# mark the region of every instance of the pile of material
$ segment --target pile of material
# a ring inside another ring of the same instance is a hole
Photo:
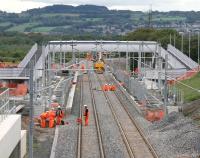
[[[192,102],[184,104],[182,107],[182,111],[185,116],[189,116],[190,117],[198,123],[200,124],[200,106],[199,108],[200,103],[200,99],[198,100],[196,100]]]
[[[149,126],[149,136],[158,151],[160,156],[164,158],[174,158],[187,156],[188,157],[199,157],[200,153],[200,132],[199,128],[195,125],[191,119],[185,117],[180,113],[174,112],[172,113],[171,113],[165,118],[161,121],[153,124]]]

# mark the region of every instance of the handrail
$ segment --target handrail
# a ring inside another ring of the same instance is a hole
[[[199,65],[198,64],[186,55],[184,54],[180,51],[171,45],[169,43],[168,47],[168,51],[182,62],[191,69],[195,68]]]
[[[5,120],[7,116],[9,113],[9,89],[6,89],[5,91],[0,94],[0,123],[4,120]]]

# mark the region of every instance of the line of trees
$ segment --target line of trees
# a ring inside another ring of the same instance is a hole
[[[0,33],[0,59],[4,60],[9,61],[13,58],[15,58],[16,62],[17,60],[21,60],[23,58],[34,43],[37,43],[41,45],[46,43],[51,40],[73,40],[71,39],[78,40],[130,40],[135,41],[133,40],[150,41],[156,41],[161,43],[165,49],[170,42],[170,34],[171,34],[173,38],[175,34],[176,42],[176,48],[180,49],[181,51],[181,36],[177,31],[169,29],[158,30],[152,29],[139,29],[137,30],[129,33],[123,36],[115,35],[109,35],[105,36],[97,35],[90,34],[80,35],[77,34],[72,36],[66,35],[46,35],[38,33],[31,33],[27,34],[14,32]],[[198,43],[197,36],[192,36],[191,39],[191,58],[196,61],[197,61]],[[187,35],[186,37],[185,35],[184,42],[184,53],[188,54],[189,48],[188,44],[189,44]]]

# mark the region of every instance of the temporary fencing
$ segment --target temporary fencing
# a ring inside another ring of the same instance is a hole
[[[176,81],[180,81],[192,78],[194,76],[198,73],[200,69],[199,70],[199,65],[198,67],[188,71],[184,74],[176,79]]]
[[[160,120],[164,118],[164,112],[161,108],[160,110],[158,109],[155,110],[149,109],[147,110],[146,111],[145,118],[149,121],[153,122],[156,121]]]
[[[126,90],[133,96],[135,100],[138,104],[137,105],[140,109],[144,115],[145,118],[150,121],[154,121],[162,119],[164,116],[163,103],[160,97],[158,100],[157,96],[153,96],[153,95],[147,88],[144,83],[144,81],[139,78],[137,78],[130,73],[124,70],[119,68],[119,64],[112,63],[114,64],[110,64],[111,70],[113,73],[113,74],[115,77]]]

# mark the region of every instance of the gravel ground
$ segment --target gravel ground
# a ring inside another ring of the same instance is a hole
[[[108,106],[106,102],[105,96],[104,96],[102,91],[97,90],[93,90],[96,104],[98,115],[99,121],[102,137],[103,145],[104,147],[105,157],[112,158],[124,158],[129,157],[127,150],[124,143],[123,142],[122,138],[117,125]],[[92,74],[91,75],[92,85],[93,89],[102,89],[97,81],[96,75]]]
[[[33,137],[34,135],[33,142],[33,157],[36,158],[48,158],[50,157],[51,149],[53,141],[55,129],[43,128],[38,127],[40,126],[35,126],[34,128]],[[29,117],[27,116],[22,116],[22,128],[23,130],[27,130],[27,153],[25,157],[26,158],[28,158],[28,137],[29,121]],[[45,149],[44,147],[45,145]]]
[[[58,138],[56,148],[55,154],[55,158],[76,158],[77,141],[77,137],[78,125],[76,123],[76,116],[71,115],[71,116],[66,119],[65,121],[66,121],[70,124],[61,126],[58,127]]]
[[[33,157],[38,158],[48,158],[50,157],[51,149],[53,141],[55,129],[50,129],[48,128],[42,129],[39,127],[35,127],[34,134],[33,151]]]
[[[81,86],[80,82],[83,78],[79,78],[77,84],[71,112],[70,116],[69,116],[64,120],[69,123],[68,125],[60,126],[58,128],[58,138],[56,147],[55,158],[76,158],[77,152],[77,146],[78,130],[78,126],[76,122],[76,120],[79,116],[80,98]],[[82,152],[82,157],[87,158],[91,158],[100,157],[99,154],[98,141],[96,133],[96,129],[94,119],[92,113],[92,105],[91,98],[89,90],[88,80],[86,76],[84,74],[84,83],[83,100],[83,104],[87,104],[90,110],[90,119],[89,126],[86,126],[88,127],[83,126],[82,131],[82,149],[81,154]]]
[[[190,158],[199,158],[200,152],[200,132],[199,127],[196,126],[190,118],[184,117],[181,113],[177,113],[175,112],[171,113],[163,120],[159,122],[153,123],[153,124],[145,120],[136,110],[133,103],[132,104],[125,98],[124,98],[119,90],[117,90],[121,97],[124,101],[131,114],[137,121],[141,126],[141,127],[152,144],[156,150],[160,158],[181,158],[185,157]]]
[[[154,143],[155,141],[156,147],[156,148],[160,150],[165,149],[166,152],[164,152],[165,156],[163,155],[162,157],[172,158],[179,157],[188,156],[193,157],[195,158],[200,156],[200,132],[199,128],[195,125],[191,119],[184,117],[181,113],[173,112],[172,111],[165,119],[150,126],[149,125],[150,135],[149,135],[152,139]]]
[[[58,137],[55,154],[55,158],[76,158],[77,148],[78,129],[78,124],[77,126],[76,120],[79,116],[80,97],[80,78],[78,78],[78,83],[76,87],[75,94],[74,98],[71,112],[70,116],[67,116],[65,120],[65,122],[68,122],[69,124],[62,126],[58,126]]]

